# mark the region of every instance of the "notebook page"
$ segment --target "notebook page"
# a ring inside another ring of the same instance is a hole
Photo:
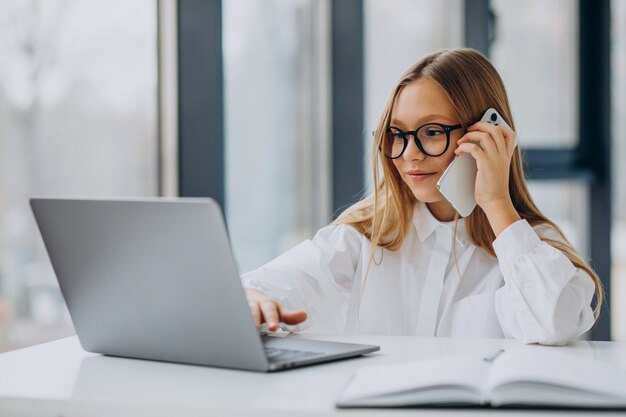
[[[518,382],[497,387],[490,400],[491,405],[495,407],[507,405],[550,406],[582,408],[580,407],[609,408],[613,407],[622,408],[626,405],[626,398],[617,398],[613,396],[606,396],[572,388],[534,382],[522,383],[524,382]]]
[[[364,367],[357,371],[340,396],[338,402],[347,402],[374,397],[392,397],[395,393],[406,400],[409,391],[439,391],[449,389],[453,392],[458,392],[460,388],[474,394],[476,403],[481,401],[482,386],[486,382],[490,366],[479,358],[470,356],[451,356],[445,357],[386,365],[374,365]],[[425,401],[426,393],[419,395],[421,401]],[[442,401],[441,394],[433,396],[438,401]],[[454,401],[455,397],[448,400]]]
[[[497,387],[515,383],[523,383],[525,389],[519,391],[528,393],[529,382],[538,382],[538,389],[545,390],[552,386],[572,389],[573,396],[582,391],[608,398],[612,397],[626,399],[626,370],[611,364],[565,351],[558,347],[528,346],[507,350],[494,361],[493,369],[486,385],[488,391],[497,391]]]

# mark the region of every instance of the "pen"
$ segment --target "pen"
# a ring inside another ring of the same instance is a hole
[[[506,351],[504,349],[500,349],[491,355],[483,358],[483,361],[488,362],[492,362],[499,356]]]

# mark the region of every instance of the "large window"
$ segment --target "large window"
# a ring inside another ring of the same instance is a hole
[[[492,61],[503,78],[511,104],[521,145],[525,147],[572,147],[577,144],[578,78],[578,2],[569,0],[555,0],[551,1],[529,0],[522,2],[513,2],[505,0],[491,0],[491,6],[496,16],[495,39],[490,51]]]
[[[145,196],[158,194],[157,85],[156,2],[151,0],[120,1],[56,1],[50,0],[20,1],[0,0],[0,150],[0,344],[0,351],[64,335],[73,331],[50,264],[28,205],[28,199],[33,196]]]
[[[612,281],[612,332],[614,340],[626,340],[626,164],[624,160],[626,156],[626,86],[626,2],[621,0],[613,0],[612,5],[612,57],[612,74],[611,81],[612,85],[613,125],[613,191],[614,189],[612,248],[613,258]]]
[[[312,232],[330,221],[328,174],[328,74],[329,69],[328,22],[329,1],[309,0],[283,1],[231,0],[223,3],[225,97],[226,199],[227,219],[235,254],[242,272],[259,266],[300,241],[311,236]]]

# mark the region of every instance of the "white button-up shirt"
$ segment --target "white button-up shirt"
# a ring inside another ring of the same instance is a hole
[[[309,317],[299,328],[307,331],[329,333],[442,336],[509,337],[528,343],[563,344],[579,336],[591,328],[594,322],[591,303],[595,288],[592,278],[584,271],[576,268],[562,252],[540,240],[539,235],[559,240],[557,233],[547,226],[532,227],[524,220],[517,221],[502,232],[493,243],[497,259],[470,243],[463,219],[458,221],[455,248],[453,252],[454,223],[439,222],[430,212],[424,203],[417,203],[414,210],[413,225],[401,247],[394,251],[378,248],[369,272],[365,278],[371,251],[371,241],[351,226],[333,224],[319,230],[313,239],[301,243],[267,264],[242,276],[243,286],[259,289],[291,309],[305,309]]]

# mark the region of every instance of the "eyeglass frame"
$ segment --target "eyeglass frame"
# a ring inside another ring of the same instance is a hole
[[[426,155],[432,157],[438,157],[444,154],[448,150],[450,143],[450,138],[451,132],[464,127],[462,124],[451,125],[435,122],[429,122],[418,127],[417,129],[413,130],[404,131],[394,126],[388,126],[385,130],[385,135],[392,128],[398,131],[402,136],[404,143],[402,150],[398,156],[393,157],[386,155],[382,149],[382,143],[379,147],[380,150],[387,159],[396,159],[402,156],[408,146],[408,140],[407,135],[412,134],[415,143],[419,150]],[[443,128],[446,134],[446,146],[442,152],[434,155],[426,152],[421,142],[418,137],[418,131],[423,128],[430,125],[435,125]],[[372,134],[375,135],[376,131],[373,131]]]

